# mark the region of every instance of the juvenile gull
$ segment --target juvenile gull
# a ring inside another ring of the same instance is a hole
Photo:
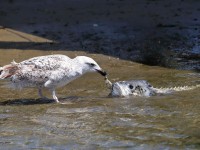
[[[27,87],[37,87],[38,89],[38,93],[40,97],[45,98],[42,93],[42,88],[46,88],[50,90],[52,93],[53,98],[56,102],[60,102],[59,101],[56,95],[55,90],[56,88],[61,87],[65,85],[84,74],[88,72],[97,72],[101,74],[102,76],[106,76],[106,72],[104,72],[96,62],[91,58],[84,56],[78,56],[73,59],[70,58],[64,55],[56,54],[58,55],[52,55],[42,56],[31,58],[27,60],[25,60],[19,63],[14,62],[14,61],[9,64],[2,67],[0,67],[0,79],[5,79],[9,78],[10,80],[10,86],[16,89],[21,89]]]

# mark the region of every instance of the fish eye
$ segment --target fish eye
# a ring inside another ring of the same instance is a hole
[[[132,89],[133,89],[133,85],[129,85],[129,88]]]

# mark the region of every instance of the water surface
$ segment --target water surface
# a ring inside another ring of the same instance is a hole
[[[135,97],[125,98],[108,98],[109,90],[105,87],[103,78],[99,74],[91,73],[84,76],[71,83],[63,88],[57,90],[58,96],[64,104],[56,104],[49,101],[45,101],[38,98],[36,89],[28,89],[20,91],[13,91],[2,86],[7,82],[1,80],[0,95],[0,144],[2,149],[137,149],[141,150],[148,149],[200,149],[200,104],[199,100],[200,94],[198,89],[160,96],[155,96],[148,98]],[[94,58],[108,73],[111,81],[138,79],[143,79],[148,80],[154,87],[166,87],[186,85],[193,85],[199,83],[200,74],[190,71],[184,71],[148,66],[101,55],[90,55],[83,52],[60,52],[55,53],[61,53],[73,57],[77,55],[87,55]],[[13,50],[8,51],[0,50],[0,65],[7,64],[14,59],[18,62],[24,59],[40,55],[50,54],[53,52],[47,51],[37,51],[31,50],[27,51]],[[51,96],[46,90],[45,95]]]

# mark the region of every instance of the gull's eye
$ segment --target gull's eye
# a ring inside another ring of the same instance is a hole
[[[93,68],[95,65],[94,63],[90,63],[90,64]]]
[[[93,63],[85,63],[92,67],[97,66]]]

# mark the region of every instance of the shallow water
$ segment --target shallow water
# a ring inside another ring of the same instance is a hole
[[[170,95],[156,96],[148,98],[135,97],[127,98],[108,98],[109,90],[106,89],[103,78],[99,75],[94,73],[85,75],[73,82],[63,88],[57,90],[59,99],[65,104],[57,104],[42,100],[37,98],[37,90],[33,89],[28,89],[20,91],[14,91],[0,86],[1,93],[0,97],[0,141],[1,149],[137,149],[141,150],[148,149],[200,149],[200,107],[199,96],[200,98],[199,88],[191,91],[178,92]],[[87,54],[83,52],[55,52],[65,54],[73,57],[77,55],[87,55],[94,58],[108,73],[111,81],[138,79],[143,79],[148,80],[154,87],[165,87],[189,85],[193,85],[199,83],[199,74],[194,72],[175,70],[158,67],[147,66],[140,64],[108,57],[103,55],[97,55]],[[50,54],[53,52],[47,51],[23,51],[17,50],[3,51],[0,51],[0,66],[8,63],[14,59],[18,62],[24,59],[40,55]],[[3,86],[7,81],[1,81],[0,84]],[[50,96],[47,90],[46,94]]]

